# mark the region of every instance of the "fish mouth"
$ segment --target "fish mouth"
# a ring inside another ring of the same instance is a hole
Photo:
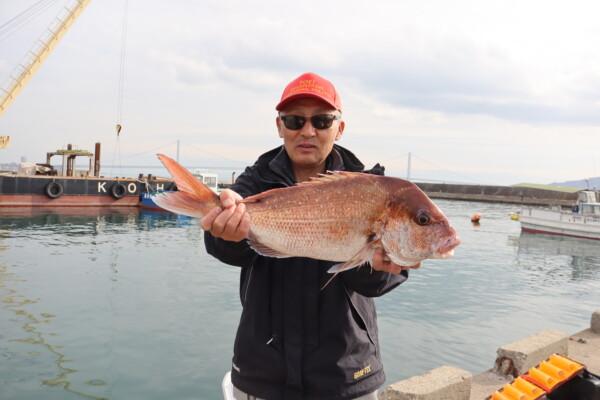
[[[452,257],[454,254],[454,249],[461,244],[461,239],[457,236],[453,236],[444,241],[438,245],[435,252],[436,254],[436,258],[444,259]]]

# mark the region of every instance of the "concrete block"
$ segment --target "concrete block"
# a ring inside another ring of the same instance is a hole
[[[592,314],[591,321],[591,330],[596,333],[600,334],[600,309],[598,309]]]
[[[469,372],[456,367],[442,366],[419,376],[414,377],[389,385],[379,396],[379,400],[469,400],[472,380],[472,374]]]
[[[527,372],[530,369],[549,357],[552,353],[559,353],[568,356],[568,345],[569,336],[565,333],[554,330],[546,330],[502,347],[497,350],[497,357],[493,371],[498,375],[516,377]]]

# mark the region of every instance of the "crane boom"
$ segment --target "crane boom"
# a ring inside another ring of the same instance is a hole
[[[77,19],[91,0],[74,0],[63,8],[59,14],[27,53],[8,78],[4,83],[0,89],[0,115],[2,115],[15,99],[39,68]]]

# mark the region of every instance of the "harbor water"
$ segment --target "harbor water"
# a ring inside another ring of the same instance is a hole
[[[220,382],[231,363],[233,341],[241,308],[238,295],[238,268],[223,265],[206,254],[198,220],[135,209],[70,209],[61,210],[27,209],[0,210],[0,400],[105,399],[109,400],[222,399]],[[388,384],[422,373],[442,365],[457,366],[476,374],[492,367],[498,347],[548,328],[573,334],[588,327],[592,312],[600,307],[600,243],[596,241],[520,233],[520,224],[508,216],[520,208],[514,205],[436,200],[464,240],[451,260],[426,260],[421,268],[411,272],[410,280],[377,301],[382,353]],[[473,225],[469,218],[476,212],[482,215],[481,225]]]

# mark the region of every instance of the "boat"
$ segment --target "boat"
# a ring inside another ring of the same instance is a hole
[[[120,207],[139,206],[141,193],[172,189],[175,185],[171,179],[139,175],[138,179],[121,177],[113,178],[100,177],[100,146],[97,142],[95,154],[84,150],[76,150],[71,144],[65,149],[47,153],[46,164],[21,163],[18,171],[0,171],[0,207],[5,211],[7,207],[68,207],[79,206]],[[76,0],[68,3],[27,53],[2,86],[0,92],[0,116],[5,112],[44,62],[87,6],[91,0]],[[76,159],[84,157],[89,157],[89,168],[79,170],[75,167]],[[50,160],[53,156],[62,156],[62,167],[59,171],[53,167]],[[9,137],[0,135],[0,148],[6,147]],[[117,137],[122,126],[117,123]]]
[[[211,189],[216,193],[220,192],[218,185],[218,174],[205,171],[200,169],[197,169],[193,171],[192,175],[196,177],[199,181],[203,183]],[[171,190],[158,190],[152,193],[148,192],[141,194],[141,208],[147,210],[152,211],[169,212],[156,204],[153,199],[155,195],[156,196],[166,192],[172,192],[175,188]]]
[[[81,206],[124,207],[139,206],[141,201],[141,194],[164,190],[173,190],[175,185],[172,179],[140,175],[136,178],[112,177],[106,177],[100,176],[100,144],[96,143],[95,153],[77,149],[69,144],[67,148],[47,153],[46,163],[41,164],[27,163],[21,163],[19,171],[4,171],[0,173],[0,207],[64,207]],[[76,159],[87,158],[89,166],[85,169],[76,169]],[[59,170],[51,164],[51,159],[55,156],[62,157],[62,166]]]
[[[521,223],[521,228],[523,232],[537,233],[567,236],[590,239],[600,240],[600,191],[583,190],[577,193],[578,197],[576,203],[568,212],[557,206],[547,209],[542,209],[530,207],[523,207],[518,218]]]
[[[207,186],[212,189],[215,193],[219,193],[218,180],[218,174],[209,172],[205,170],[199,169],[195,169],[192,174],[194,176]]]

